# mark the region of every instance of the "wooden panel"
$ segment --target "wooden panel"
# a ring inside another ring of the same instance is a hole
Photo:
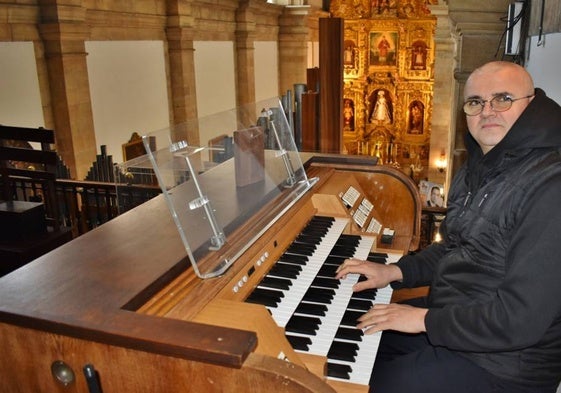
[[[550,0],[546,1],[537,1],[531,2],[531,11],[523,17],[530,17],[529,35],[538,36],[541,28],[541,34],[548,34],[561,32],[561,0]],[[543,20],[541,19],[543,14]]]
[[[273,391],[282,393],[305,392],[334,392],[322,380],[298,365],[274,358],[253,353],[241,367],[228,367],[210,363],[160,355],[145,351],[141,351],[53,334],[31,329],[24,329],[0,323],[0,346],[6,351],[0,359],[0,367],[2,378],[2,391],[7,393],[22,392],[47,393],[58,392],[76,393],[89,391],[82,370],[87,363],[93,365],[98,374],[103,393],[158,393],[181,392],[252,392],[258,385],[260,391]],[[63,361],[73,373],[74,378],[72,382],[65,386],[51,374],[51,365],[56,361]]]
[[[320,88],[319,74],[320,72],[318,67],[314,67],[316,68],[309,68],[307,69],[306,78],[306,84],[308,91],[315,92],[319,92]]]
[[[323,153],[338,153],[342,152],[343,108],[343,18],[319,18],[319,61],[321,65],[320,70],[320,130],[319,151]]]
[[[207,305],[204,310],[195,317],[193,321],[207,324],[228,327],[257,332],[258,342],[255,352],[261,354],[277,358],[283,359],[304,367],[304,364],[288,342],[284,334],[284,330],[275,324],[268,311],[262,306],[244,302],[216,299]],[[242,314],[245,318],[239,318]]]
[[[318,151],[319,139],[318,127],[319,125],[319,96],[317,92],[312,92],[302,93],[302,151],[313,152]]]

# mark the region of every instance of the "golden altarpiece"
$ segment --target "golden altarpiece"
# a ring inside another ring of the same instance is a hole
[[[422,177],[428,166],[433,96],[434,42],[436,18],[429,13],[426,0],[389,0],[332,0],[330,7],[331,16],[344,19],[343,77],[344,81],[343,104],[343,117],[344,121],[343,140],[347,154],[364,154],[377,156],[382,163],[400,167],[414,178]]]

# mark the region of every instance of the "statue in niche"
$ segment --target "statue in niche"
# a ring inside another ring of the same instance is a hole
[[[411,51],[411,70],[426,70],[426,64],[427,46],[425,42],[421,41],[417,41],[413,43]]]
[[[354,68],[355,60],[355,45],[354,41],[350,40],[345,40],[345,44],[343,60],[345,68]]]
[[[344,100],[343,116],[344,122],[344,131],[354,131],[355,129],[355,108],[354,101],[350,99],[346,98]]]
[[[407,132],[410,134],[423,134],[424,122],[424,105],[421,101],[415,100],[410,104],[409,109],[409,114],[408,127]]]
[[[387,125],[393,123],[393,105],[388,91],[384,89],[376,89],[371,95],[369,100],[370,104],[370,110],[368,119],[370,123],[381,125]]]

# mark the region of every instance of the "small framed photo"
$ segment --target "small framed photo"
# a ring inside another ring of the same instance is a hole
[[[443,185],[437,183],[431,182],[424,180],[420,180],[419,185],[420,195],[424,206],[429,207],[445,207],[444,193]]]

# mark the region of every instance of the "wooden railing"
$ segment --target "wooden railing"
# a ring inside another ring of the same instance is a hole
[[[118,184],[111,182],[81,181],[62,179],[57,179],[55,185],[61,225],[72,228],[73,236],[76,237],[147,201],[161,193],[161,189],[156,185],[140,185]],[[19,200],[34,201],[41,201],[45,185],[38,182],[23,178],[12,183],[13,192]],[[53,208],[47,204],[46,210]]]

